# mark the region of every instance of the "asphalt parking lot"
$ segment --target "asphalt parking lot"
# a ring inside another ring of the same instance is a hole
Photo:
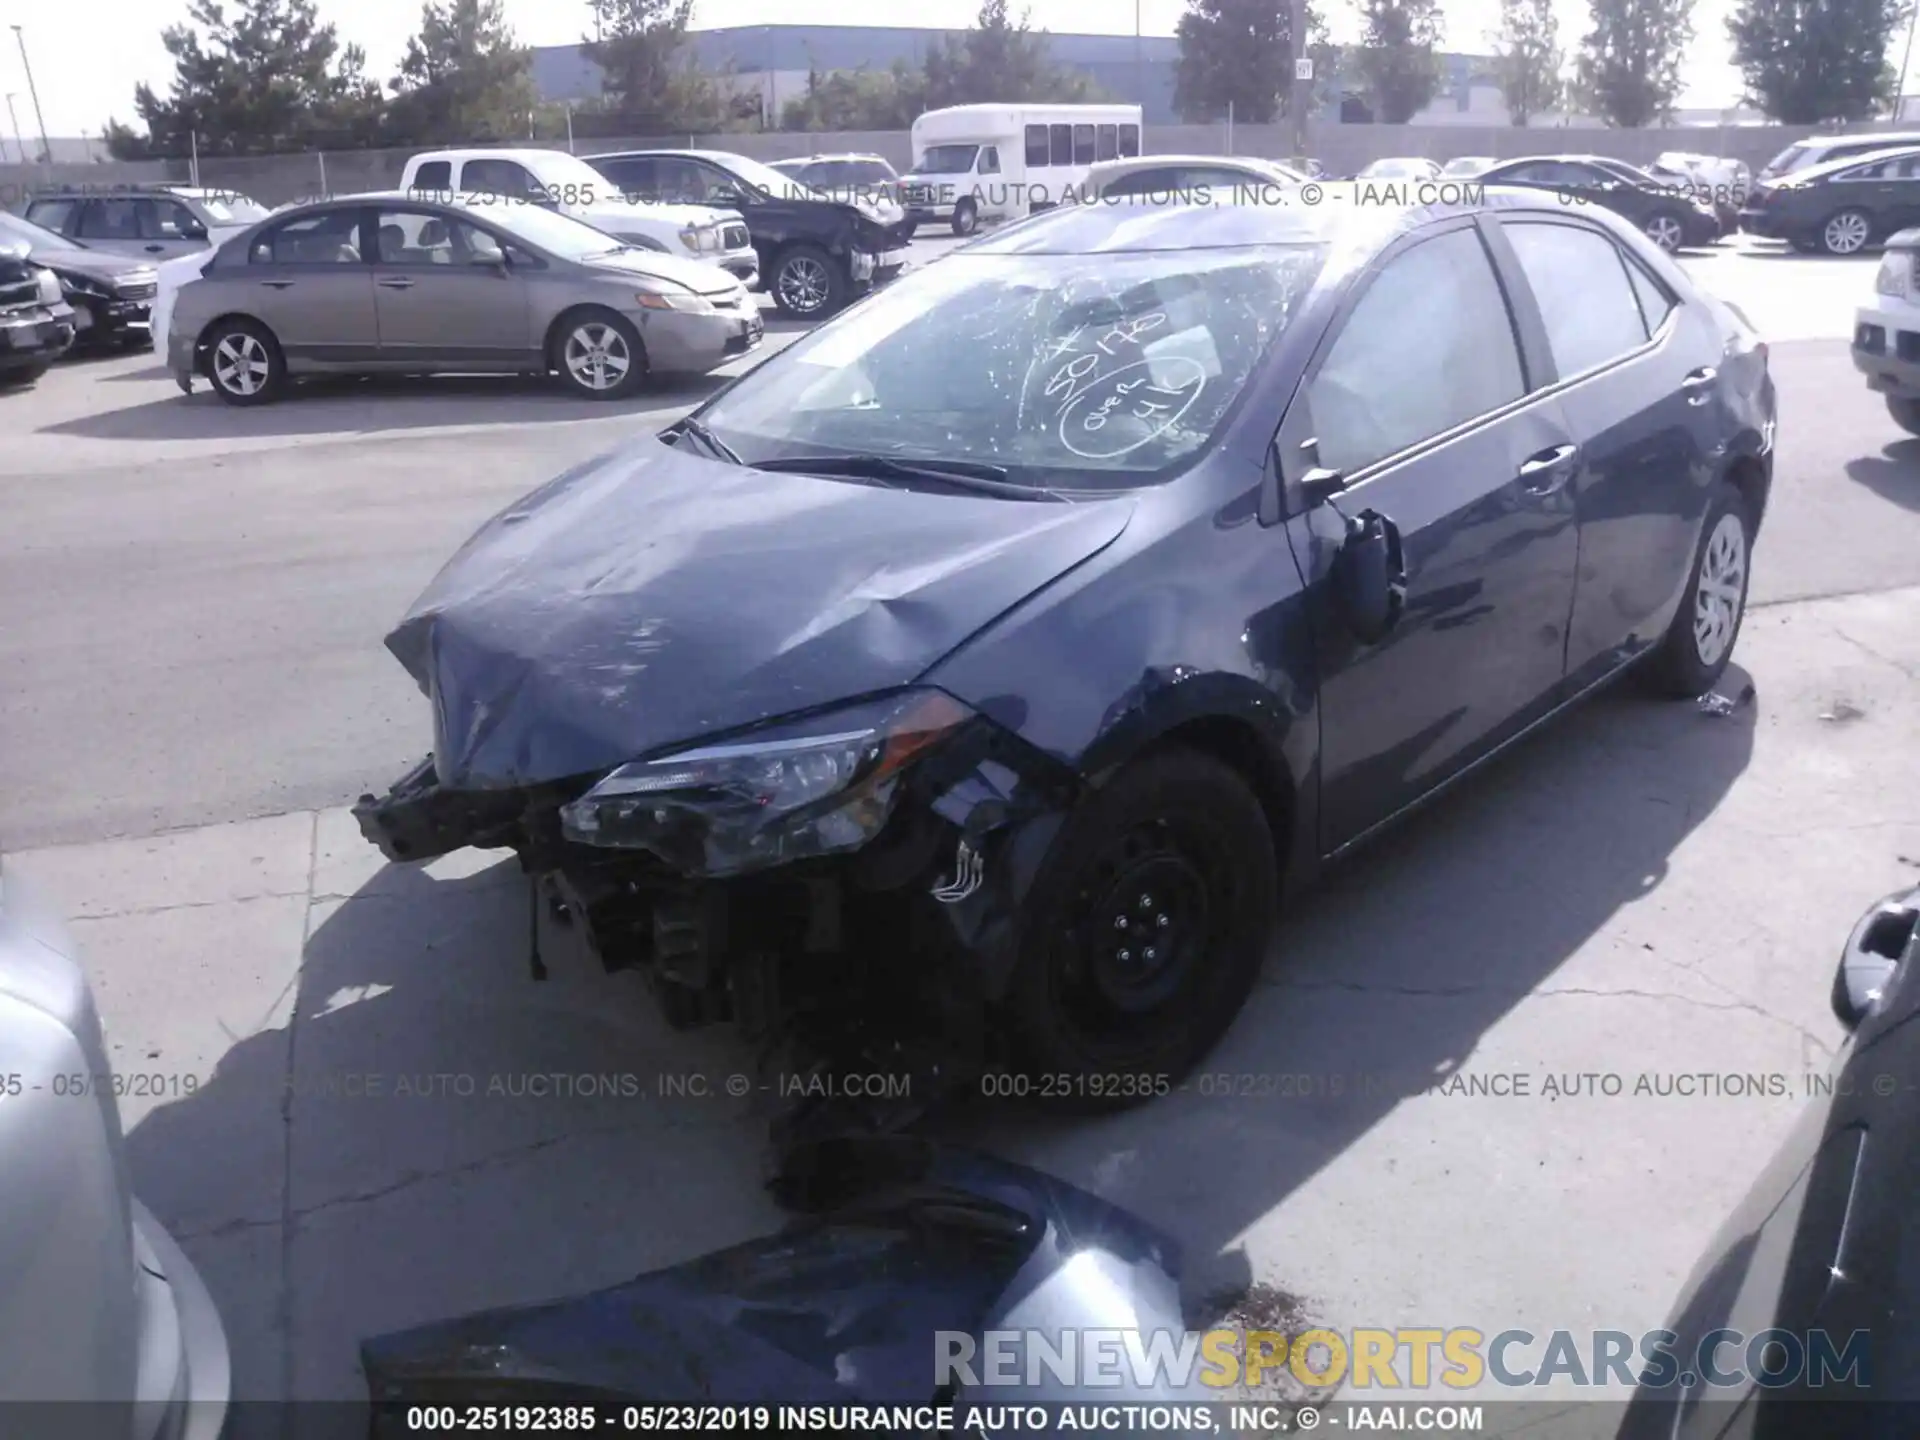
[[[769,1229],[780,1217],[760,1191],[762,1095],[727,1093],[750,1060],[722,1033],[669,1032],[631,976],[608,977],[549,935],[547,983],[528,979],[525,888],[512,868],[471,852],[418,871],[383,866],[341,808],[362,790],[383,787],[427,748],[425,707],[379,640],[477,523],[553,473],[681,414],[705,384],[600,407],[518,381],[349,382],[250,412],[180,395],[149,354],[67,364],[0,407],[0,844],[73,915],[121,1074],[149,1077],[124,1104],[137,1190],[201,1265],[228,1321],[240,1398],[354,1397],[359,1337],[417,1321],[598,1286]],[[1920,870],[1920,455],[1852,370],[1845,340],[1875,265],[1728,247],[1685,263],[1768,335],[1781,399],[1780,459],[1731,691],[1750,678],[1756,697],[1730,715],[1603,695],[1362,855],[1286,919],[1259,991],[1208,1070],[1231,1077],[1098,1122],[1043,1122],[1009,1102],[979,1102],[940,1123],[968,1141],[1038,1163],[1162,1223],[1182,1241],[1195,1295],[1258,1281],[1335,1324],[1654,1328],[1700,1248],[1768,1156],[1840,1035],[1826,1002],[1839,944],[1863,907]],[[1789,1095],[1635,1093],[1637,1077],[1784,1075]],[[566,1094],[531,1077],[635,1075],[645,1096]],[[1449,1076],[1526,1078],[1524,1095],[1458,1095],[1424,1088]]]

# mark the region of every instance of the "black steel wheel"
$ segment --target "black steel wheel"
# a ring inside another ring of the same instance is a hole
[[[1030,1073],[1024,1092],[1069,1108],[1116,1109],[1167,1092],[1219,1041],[1254,984],[1277,915],[1278,873],[1267,813],[1240,774],[1210,755],[1170,749],[1126,767],[1081,804],[1057,837],[1023,913],[1021,956],[1007,1004],[1021,1068]]]

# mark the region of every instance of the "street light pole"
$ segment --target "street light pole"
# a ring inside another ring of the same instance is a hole
[[[24,133],[20,130],[14,105],[16,94],[10,93],[6,96],[7,107],[11,123],[11,127],[20,150],[22,165],[29,163],[25,145]],[[0,157],[4,157],[4,145],[0,143]]]
[[[1142,107],[1146,106],[1146,72],[1140,63],[1140,0],[1133,0],[1133,97]]]
[[[1915,6],[1909,26],[1897,88],[1895,111],[1893,119],[1897,122],[1904,118],[1904,102],[1906,81],[1908,76],[1914,43],[1916,26],[1920,26],[1920,5]]]
[[[25,44],[23,26],[16,24],[11,27],[15,34],[35,111],[44,153],[48,164],[52,162],[51,148],[47,133]]]
[[[1308,58],[1304,0],[1290,0],[1289,11],[1290,50],[1294,68],[1291,83],[1289,108],[1291,121],[1293,152],[1295,159],[1304,159],[1307,154],[1307,111],[1312,91],[1312,81],[1301,78],[1301,61]]]

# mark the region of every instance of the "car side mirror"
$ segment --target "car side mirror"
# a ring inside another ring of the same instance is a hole
[[[1346,490],[1348,482],[1344,473],[1327,467],[1316,465],[1301,476],[1298,484],[1304,507],[1310,509],[1326,503]]]
[[[503,274],[510,268],[511,262],[510,258],[504,251],[492,254],[482,254],[473,256],[469,262],[472,266],[489,270]]]
[[[1330,581],[1333,599],[1343,625],[1364,644],[1373,645],[1386,637],[1398,624],[1405,606],[1407,580],[1401,531],[1392,520],[1372,509],[1345,520],[1346,536],[1334,559]]]
[[[1830,1002],[1836,1017],[1847,1030],[1854,1029],[1875,1010],[1920,929],[1920,892],[1909,892],[1884,899],[1862,918],[1849,937],[1836,973]]]

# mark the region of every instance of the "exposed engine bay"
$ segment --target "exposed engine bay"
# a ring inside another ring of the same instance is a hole
[[[1081,781],[1074,773],[939,690],[918,687],[758,730],[732,743],[684,747],[589,778],[503,790],[449,789],[428,758],[382,797],[364,796],[355,811],[364,834],[394,862],[423,862],[467,846],[513,849],[533,888],[529,964],[542,979],[541,919],[574,930],[606,971],[641,971],[670,1023],[681,1029],[728,1021],[758,1051],[763,1067],[821,1082],[784,1085],[797,1099],[774,1123],[777,1147],[852,1130],[893,1130],[1008,1057],[996,1052],[992,1008],[1016,959],[1019,901]],[[897,1097],[843,1096],[832,1077],[851,1073],[910,1076]]]

